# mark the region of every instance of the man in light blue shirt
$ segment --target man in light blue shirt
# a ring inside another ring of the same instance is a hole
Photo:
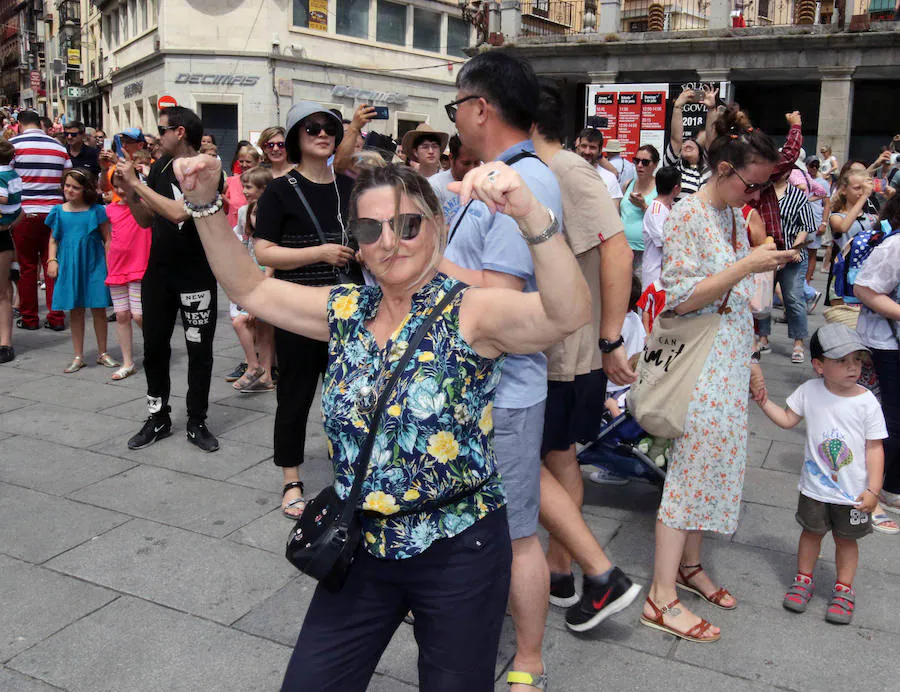
[[[510,589],[510,606],[516,629],[518,650],[508,679],[514,692],[545,680],[541,650],[549,596],[549,571],[537,533],[541,491],[541,446],[547,385],[546,357],[541,353],[509,356],[505,359],[493,409],[495,455],[508,497],[507,511],[513,555]],[[447,106],[448,115],[456,123],[463,145],[483,161],[503,161],[514,168],[539,200],[562,222],[562,198],[555,176],[535,154],[530,135],[533,113],[537,110],[539,82],[528,64],[499,51],[479,55],[465,64],[457,80],[457,101]],[[529,292],[537,291],[530,251],[513,218],[501,213],[491,214],[486,205],[474,200],[457,213],[456,222],[451,225],[442,270],[472,285],[500,287]]]

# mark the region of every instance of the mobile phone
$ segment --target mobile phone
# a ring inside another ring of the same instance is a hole
[[[111,151],[113,146],[113,141],[109,138],[105,138],[103,142],[103,150],[106,151]]]
[[[122,146],[121,139],[120,135],[116,134],[113,139],[113,142],[116,153],[119,158],[124,159],[126,155]]]
[[[588,127],[599,129],[604,129],[608,128],[608,116],[598,116],[588,116],[586,123]]]
[[[374,106],[375,113],[374,120],[385,120],[389,119],[389,108],[385,106]]]

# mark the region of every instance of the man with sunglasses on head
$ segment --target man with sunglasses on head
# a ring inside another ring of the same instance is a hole
[[[141,182],[131,158],[118,160],[115,179],[126,192],[126,200],[137,223],[144,227],[152,227],[152,241],[149,262],[142,284],[144,364],[148,388],[147,396],[149,416],[141,430],[128,441],[129,450],[141,449],[171,434],[172,425],[169,408],[171,339],[177,317],[181,315],[188,357],[188,377],[186,438],[204,452],[215,452],[220,446],[205,424],[213,362],[213,348],[217,311],[217,283],[207,261],[193,218],[184,209],[182,191],[173,171],[173,161],[178,158],[196,156],[201,143],[203,127],[199,117],[187,108],[175,106],[161,111],[158,128],[161,158],[152,166],[146,183]],[[135,134],[134,140],[144,145],[144,138]]]
[[[100,168],[97,149],[85,143],[85,125],[79,121],[72,121],[64,126],[64,132],[66,139],[68,151],[74,167],[84,168],[96,176],[100,176]]]

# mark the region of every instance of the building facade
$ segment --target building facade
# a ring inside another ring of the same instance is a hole
[[[381,0],[292,0],[286,3],[223,0],[91,0],[99,11],[99,55],[101,75],[96,88],[102,99],[103,123],[109,133],[137,125],[150,132],[156,128],[158,98],[167,96],[199,113],[207,130],[215,135],[223,158],[231,155],[238,140],[255,141],[259,132],[270,125],[283,124],[291,103],[309,98],[339,109],[348,119],[361,102],[389,107],[389,119],[372,123],[372,129],[398,137],[422,121],[444,130],[451,128],[443,107],[455,94],[454,80],[473,32],[455,4],[434,0],[398,3]]]

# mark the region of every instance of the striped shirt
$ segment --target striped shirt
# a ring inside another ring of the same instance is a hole
[[[785,245],[788,248],[792,247],[800,233],[805,232],[810,235],[816,233],[816,227],[812,207],[804,192],[795,186],[788,184],[784,193],[778,200],[781,224]],[[807,251],[803,248],[800,252],[801,261],[808,259]]]
[[[696,193],[705,182],[710,178],[711,172],[708,167],[701,168],[689,165],[678,155],[676,155],[670,141],[666,148],[664,156],[664,164],[668,166],[674,166],[681,174],[681,194],[675,199],[677,201],[685,197]]]
[[[63,202],[61,187],[61,180],[64,170],[73,166],[66,148],[56,140],[38,129],[31,129],[9,140],[16,150],[14,167],[22,179],[23,188],[22,195],[23,212],[27,214],[48,214],[52,207]]]
[[[20,212],[21,202],[22,183],[20,178],[10,165],[0,165],[0,197],[6,197],[8,201],[4,204],[0,204],[0,226],[8,226],[14,221]]]

